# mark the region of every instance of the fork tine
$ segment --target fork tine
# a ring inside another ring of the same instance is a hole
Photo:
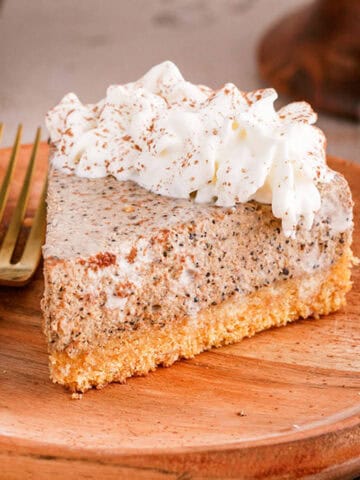
[[[25,245],[24,251],[22,257],[20,261],[25,264],[34,271],[38,265],[41,255],[41,247],[43,243],[45,237],[46,221],[46,203],[47,183],[47,179],[44,183],[42,192],[37,209],[30,232],[29,236]]]
[[[16,137],[12,149],[7,169],[1,186],[0,195],[0,222],[4,212],[9,191],[9,187],[13,174],[19,148],[22,132],[22,127],[21,123],[18,127]],[[0,131],[0,138],[2,137],[3,129],[3,124],[1,124]]]
[[[0,254],[0,262],[10,262],[24,217],[29,195],[29,186],[30,186],[34,169],[35,160],[40,140],[41,133],[41,129],[38,127],[30,159],[25,176],[23,184],[19,198],[12,216],[11,221],[1,247]]]

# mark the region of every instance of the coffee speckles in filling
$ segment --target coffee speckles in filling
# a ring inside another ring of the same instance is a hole
[[[131,182],[120,182],[110,177],[99,179],[84,179],[54,170],[50,172],[47,242],[44,249],[44,257],[49,266],[46,281],[51,290],[60,285],[50,307],[58,312],[48,324],[48,334],[52,348],[79,351],[92,342],[104,343],[108,335],[120,335],[124,330],[137,328],[140,321],[160,326],[189,314],[195,321],[198,311],[218,304],[233,296],[242,296],[279,281],[285,281],[327,268],[343,253],[343,243],[350,241],[352,227],[352,200],[343,176],[336,175],[331,183],[321,186],[322,206],[310,231],[299,225],[295,239],[287,238],[283,233],[279,220],[272,215],[270,206],[252,202],[238,205],[235,209],[200,205],[190,200],[169,198],[152,193]],[[329,222],[329,216],[336,220],[337,210],[346,215],[348,222]],[[75,308],[74,301],[78,303],[78,313],[75,318],[69,308]],[[133,211],[124,210],[123,205],[132,205]],[[108,311],[105,321],[104,310]]]

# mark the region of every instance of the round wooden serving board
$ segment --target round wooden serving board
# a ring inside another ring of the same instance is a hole
[[[132,378],[125,385],[113,384],[100,391],[88,391],[81,400],[74,400],[63,387],[51,383],[48,376],[46,345],[41,330],[41,314],[39,304],[43,289],[42,273],[40,268],[31,284],[20,289],[0,287],[0,478],[12,479],[129,478],[149,479],[252,478],[262,479],[285,478],[353,478],[360,472],[360,270],[354,269],[354,287],[348,298],[348,306],[340,312],[317,320],[298,321],[283,328],[269,330],[235,345],[213,350],[188,361],[182,361],[169,368],[161,368],[145,377]],[[332,158],[330,165],[344,173],[350,183],[356,204],[360,202],[360,166]],[[47,147],[44,143],[40,151],[38,186],[46,168]],[[2,150],[0,154],[0,167],[4,169],[10,150]],[[358,230],[355,234],[354,254],[360,254],[360,234]],[[21,149],[20,164],[29,156],[30,145]],[[358,223],[360,212],[359,206],[355,211]]]

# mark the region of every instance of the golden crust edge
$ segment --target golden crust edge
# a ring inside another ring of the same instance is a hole
[[[240,298],[231,298],[218,305],[202,310],[195,318],[187,317],[174,321],[163,327],[145,325],[137,330],[125,333],[121,338],[110,340],[104,346],[95,348],[71,357],[64,351],[50,353],[50,376],[54,382],[64,385],[72,391],[83,392],[93,387],[100,388],[111,382],[123,382],[131,376],[145,375],[159,366],[169,366],[181,358],[191,358],[200,353],[212,348],[237,342],[258,332],[303,318],[315,317],[337,311],[346,304],[346,294],[351,290],[351,267],[356,261],[349,247],[336,264],[326,271],[322,271],[299,278],[281,281]]]

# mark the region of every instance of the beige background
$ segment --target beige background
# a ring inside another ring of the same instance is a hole
[[[3,144],[10,144],[17,122],[23,121],[25,129],[24,141],[31,141],[36,125],[41,124],[46,111],[69,91],[75,91],[85,103],[101,99],[109,83],[122,83],[139,77],[152,65],[166,59],[174,60],[190,81],[218,86],[230,80],[243,89],[252,89],[264,85],[257,73],[255,53],[258,40],[269,25],[283,15],[310,1],[304,0],[74,0],[4,0],[0,13],[0,117],[7,127]],[[359,125],[321,115],[320,122],[328,137],[329,152],[360,161],[360,132]]]

